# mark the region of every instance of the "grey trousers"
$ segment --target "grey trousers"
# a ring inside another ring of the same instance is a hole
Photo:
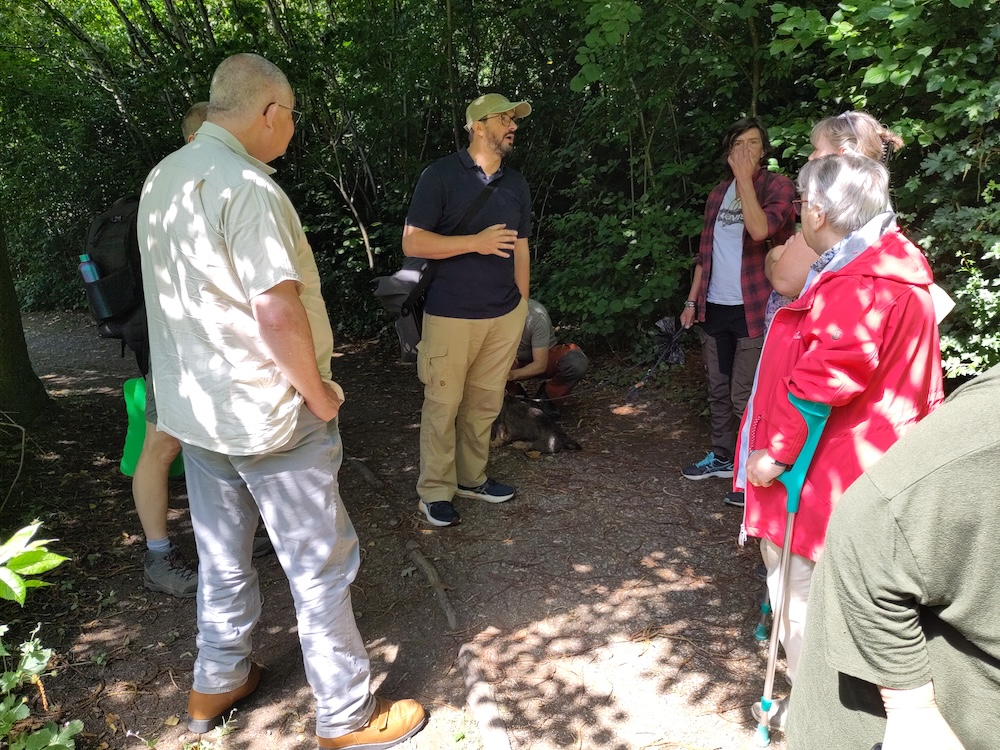
[[[336,738],[365,724],[375,706],[370,691],[370,663],[353,614],[350,589],[360,563],[358,538],[339,494],[338,474],[343,458],[337,422],[324,423],[302,406],[292,438],[279,452],[252,456],[229,456],[183,443],[185,469],[191,515],[199,554],[197,611],[198,633],[193,689],[210,694],[230,691],[244,683],[249,672],[253,630],[262,611],[258,577],[250,555],[259,512],[292,590],[306,675],[316,700],[316,735]]]
[[[716,455],[732,459],[734,455],[739,424],[748,402],[762,349],[763,337],[743,338],[736,339],[731,376],[720,369],[718,343],[715,337],[706,334],[699,327],[699,334],[708,381],[708,397],[711,422],[711,434],[712,450]]]

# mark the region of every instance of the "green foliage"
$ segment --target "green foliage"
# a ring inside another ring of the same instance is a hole
[[[43,647],[37,637],[38,629],[12,653],[3,638],[8,632],[8,625],[0,622],[0,660],[3,664],[3,672],[0,676],[0,736],[11,750],[74,750],[75,742],[72,738],[83,730],[83,722],[75,719],[60,727],[54,721],[32,729],[18,728],[32,714],[23,690],[30,685],[36,685],[43,696],[41,678],[53,654],[52,650]],[[67,559],[45,549],[50,540],[31,540],[41,525],[37,522],[18,531],[0,547],[0,599],[17,602],[23,606],[27,590],[48,584],[36,578],[27,578],[50,571]]]
[[[68,558],[47,551],[46,546],[51,540],[31,540],[41,525],[37,522],[18,531],[0,547],[0,599],[14,601],[23,606],[28,589],[49,585],[43,581],[27,577],[41,574],[53,569]]]
[[[942,340],[946,371],[951,376],[972,374],[1000,361],[1000,338],[992,334],[998,323],[1000,271],[996,255],[1000,232],[1000,217],[994,204],[996,161],[1000,151],[1000,129],[997,121],[1000,89],[995,73],[1000,62],[1000,23],[995,0],[953,0],[947,4],[935,0],[862,0],[836,6],[828,17],[817,10],[781,4],[772,5],[779,33],[771,45],[771,54],[798,61],[808,56],[815,69],[810,73],[819,99],[866,108],[882,121],[893,125],[908,145],[891,166],[896,190],[895,203],[908,231],[925,248],[939,283],[949,291],[958,305],[945,323]]]
[[[719,136],[732,121],[749,114],[762,116],[778,149],[776,169],[793,175],[809,152],[808,133],[814,120],[850,107],[865,108],[899,132],[908,144],[892,165],[896,204],[908,232],[926,248],[939,281],[959,303],[946,330],[945,350],[952,375],[1000,361],[1000,344],[983,331],[995,328],[997,220],[993,200],[999,94],[997,0],[867,0],[794,3],[757,0],[518,0],[505,6],[501,24],[493,6],[455,2],[330,0],[168,2],[164,0],[10,0],[0,12],[0,115],[5,121],[0,152],[0,198],[10,207],[10,253],[22,308],[81,307],[85,298],[74,267],[90,218],[118,196],[136,192],[149,168],[179,144],[178,120],[191,102],[207,97],[210,73],[226,55],[251,49],[277,62],[288,73],[305,116],[276,176],[298,207],[317,256],[334,327],[342,334],[366,337],[389,327],[370,292],[370,278],[394,271],[401,259],[399,237],[412,187],[426,163],[465,144],[464,104],[486,90],[531,100],[535,110],[520,130],[513,164],[525,173],[534,194],[533,287],[557,320],[576,325],[584,338],[610,338],[627,348],[659,315],[678,309],[706,195],[722,175],[716,159]]]
[[[545,259],[545,279],[540,284],[539,296],[560,311],[563,319],[578,327],[584,338],[604,337],[615,342],[635,342],[645,325],[667,306],[675,306],[679,288],[689,283],[685,253],[678,252],[691,226],[691,216],[683,211],[671,212],[665,205],[640,203],[634,212],[630,201],[619,195],[606,195],[602,212],[572,211],[553,218],[551,230],[555,238]]]

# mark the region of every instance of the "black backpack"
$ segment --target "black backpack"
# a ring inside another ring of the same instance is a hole
[[[90,311],[101,337],[121,339],[123,357],[126,345],[135,353],[140,372],[145,375],[149,368],[149,348],[137,233],[138,197],[130,196],[119,199],[92,221],[87,238],[85,251],[97,267],[98,277],[96,281],[85,282]]]

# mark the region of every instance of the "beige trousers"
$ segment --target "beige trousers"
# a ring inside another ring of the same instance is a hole
[[[815,563],[807,558],[792,553],[789,558],[790,570],[788,586],[788,593],[780,624],[775,623],[774,627],[779,627],[779,640],[785,652],[787,668],[786,677],[789,683],[793,682],[801,653],[806,617],[807,604]],[[767,570],[767,586],[773,612],[777,609],[776,604],[780,585],[779,568],[781,547],[768,540],[762,539],[760,543],[762,556]]]
[[[420,474],[417,484],[417,493],[424,502],[452,501],[457,485],[476,487],[485,482],[491,426],[502,406],[505,385],[525,323],[527,305],[523,298],[514,310],[498,319],[463,319],[424,315],[422,340],[418,346],[418,375],[425,388],[420,433]]]

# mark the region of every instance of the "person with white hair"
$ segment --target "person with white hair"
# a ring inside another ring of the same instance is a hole
[[[159,162],[145,180],[138,222],[154,384],[158,403],[158,427],[182,443],[191,516],[199,556],[197,653],[188,704],[188,728],[195,733],[209,732],[240,701],[256,691],[263,669],[251,660],[252,634],[261,613],[259,582],[250,558],[258,515],[262,517],[292,591],[305,670],[316,701],[316,735],[319,748],[390,748],[417,733],[427,721],[422,707],[413,700],[391,701],[370,693],[370,663],[352,610],[350,588],[360,563],[358,539],[339,494],[337,474],[343,457],[337,419],[345,394],[331,376],[333,337],[313,254],[296,211],[267,164],[285,153],[299,117],[293,90],[281,70],[257,54],[237,54],[221,62],[212,79],[207,120],[190,143]]]
[[[805,422],[787,395],[833,407],[804,483],[790,553],[790,579],[778,635],[786,656],[788,681],[793,683],[801,648],[806,608],[813,568],[822,551],[829,515],[844,491],[896,441],[943,400],[943,383],[938,333],[930,291],[932,272],[921,251],[901,234],[889,209],[888,172],[879,162],[856,154],[829,155],[809,162],[798,175],[803,235],[817,257],[799,299],[778,310],[767,332],[751,398],[740,428],[738,485],[746,487],[746,504],[740,538],[759,537],[771,601],[777,601],[780,559],[786,519],[785,489],[773,481],[797,461],[806,437]],[[785,702],[777,702],[770,722],[780,728]]]
[[[861,111],[848,111],[835,116],[823,118],[813,126],[810,138],[813,148],[808,158],[812,160],[833,154],[856,153],[878,161],[888,168],[890,157],[904,145],[901,137],[883,125],[868,113]],[[773,314],[774,310],[797,297],[801,292],[810,268],[816,256],[804,239],[802,233],[798,231],[788,242],[774,247],[769,251],[765,260],[765,272],[774,289],[766,317],[768,324]]]

